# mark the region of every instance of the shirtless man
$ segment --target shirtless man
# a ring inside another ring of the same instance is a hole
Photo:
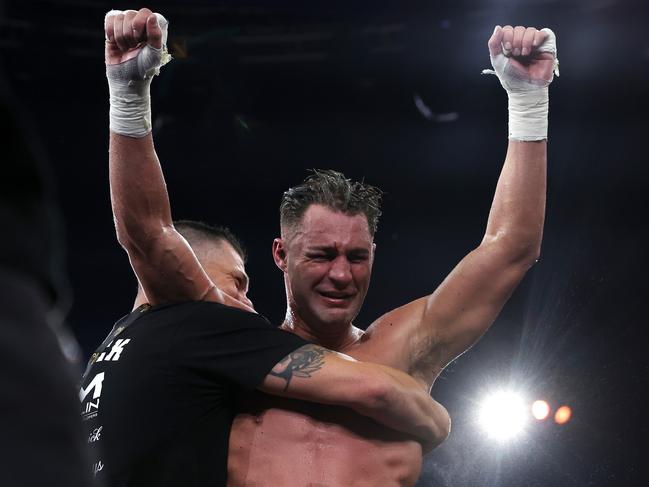
[[[373,197],[369,188],[357,184],[351,204],[321,197],[318,187],[348,184],[342,175],[325,172],[324,181],[306,182],[286,193],[282,206],[281,236],[272,243],[275,262],[284,274],[287,296],[287,315],[282,327],[308,339],[361,360],[376,362],[406,371],[427,391],[446,365],[473,345],[486,331],[520,281],[539,256],[545,207],[548,86],[557,70],[555,38],[551,31],[498,25],[488,43],[493,68],[509,96],[509,144],[482,243],[467,255],[432,293],[379,317],[365,332],[352,325],[368,288],[375,248],[373,239],[378,209],[356,203]],[[261,396],[249,401],[246,412],[238,415],[231,434],[228,472],[230,485],[279,486],[412,486],[421,472],[422,446],[412,439],[346,410]],[[161,220],[148,216],[130,229],[119,220],[126,215],[135,222],[140,217],[124,205],[124,216],[116,213],[117,230],[129,235],[134,247],[149,249],[139,257],[158,263],[173,259],[182,271],[176,281],[166,280],[165,297],[218,298],[210,281],[183,244]],[[125,106],[111,107],[111,129],[118,132],[124,124],[133,138],[121,147],[111,144],[110,159],[155,159],[150,130],[148,91],[136,83]],[[157,23],[149,17],[146,24],[135,25],[136,14],[119,17],[120,27],[107,31],[109,44],[119,36],[119,48],[137,55],[143,41],[159,38]],[[142,280],[160,280],[161,268],[150,265],[137,275]],[[160,62],[149,63],[148,53],[137,60],[149,77]],[[164,183],[151,164],[155,177],[146,187]]]
[[[227,229],[213,228],[197,222],[172,223],[169,202],[150,136],[131,138],[132,112],[120,119],[137,100],[114,85],[129,68],[137,72],[139,58],[123,59],[131,53],[120,51],[118,42],[108,42],[106,51],[107,75],[111,81],[111,151],[110,164],[111,194],[119,240],[126,249],[140,284],[132,313],[119,320],[91,358],[79,391],[82,415],[92,449],[94,476],[110,485],[226,485],[228,440],[236,390],[258,388],[266,393],[349,408],[386,426],[412,435],[430,450],[448,435],[448,413],[409,374],[377,364],[364,364],[344,355],[307,342],[292,333],[275,328],[252,310],[242,248]],[[121,43],[123,39],[115,34],[115,18],[108,18],[107,33]],[[141,83],[126,83],[122,88],[141,90]],[[161,32],[152,16],[155,30],[161,43]],[[126,121],[123,126],[113,124],[115,118]],[[152,50],[142,50],[144,57]]]

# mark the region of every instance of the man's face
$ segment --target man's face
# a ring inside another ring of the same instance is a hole
[[[366,295],[369,284],[374,253],[374,246],[365,215],[361,214],[350,216],[319,205],[312,205],[307,209],[300,224],[294,229],[287,232],[284,243],[286,280],[290,306],[309,327],[348,326],[357,315]]]
[[[223,240],[218,243],[204,243],[203,246],[197,254],[205,271],[217,287],[226,294],[235,299],[253,308],[253,305],[247,296],[249,281],[243,260],[239,254],[229,242]]]

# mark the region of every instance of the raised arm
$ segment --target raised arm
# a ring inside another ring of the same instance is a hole
[[[128,254],[130,262],[150,304],[192,300],[208,300],[241,307],[246,307],[217,289],[203,269],[189,245],[173,226],[169,201],[163,174],[154,147],[151,131],[151,113],[149,89],[152,78],[169,58],[166,49],[166,20],[148,9],[136,11],[110,11],[105,18],[105,59],[110,92],[110,129],[109,168],[112,207],[118,240]]]
[[[484,237],[480,245],[464,258],[433,293],[385,315],[376,322],[370,332],[385,335],[385,340],[390,340],[400,355],[394,360],[424,382],[431,384],[442,369],[451,361],[472,346],[487,330],[527,271],[539,257],[543,229],[546,192],[546,166],[548,86],[556,69],[556,45],[551,31],[509,26],[503,28],[497,27],[488,43],[494,70],[509,95],[510,130],[508,150],[495,193]],[[388,323],[397,323],[399,327],[388,327]]]
[[[147,9],[109,14],[106,19],[106,63],[111,95],[110,172],[111,198],[118,240],[127,252],[132,266],[151,304],[192,300],[210,300],[245,308],[242,304],[219,291],[206,274],[186,241],[173,227],[169,201],[162,171],[155,151],[150,129],[149,85],[154,72],[164,61],[164,32],[159,23],[164,21]],[[431,449],[445,439],[451,423],[444,408],[430,398],[424,388],[406,374],[382,366],[357,362],[346,356],[315,346],[306,346],[291,354],[278,364],[266,378],[260,389],[270,394],[347,407],[397,430],[413,435],[421,441],[425,449]]]
[[[429,451],[445,440],[450,431],[450,418],[445,408],[430,397],[425,387],[403,372],[384,366],[356,361],[349,356],[315,345],[305,345],[287,356],[268,374],[259,389],[267,393],[291,398],[351,408],[357,412],[391,428],[415,436],[422,444],[425,451]]]

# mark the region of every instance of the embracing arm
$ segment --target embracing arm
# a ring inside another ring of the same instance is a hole
[[[450,429],[450,419],[444,407],[432,399],[424,387],[410,376],[398,370],[375,364],[359,362],[348,356],[316,345],[306,345],[289,354],[272,369],[259,388],[264,392],[275,395],[325,404],[347,407],[384,425],[416,437],[427,451],[438,445],[448,436]]]

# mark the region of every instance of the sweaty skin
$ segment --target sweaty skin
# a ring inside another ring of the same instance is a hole
[[[523,142],[511,141],[496,192],[483,242],[463,259],[433,293],[383,315],[364,332],[350,325],[336,329],[336,319],[344,317],[346,306],[316,300],[310,307],[329,306],[329,310],[319,309],[320,316],[332,317],[333,334],[304,325],[292,294],[297,292],[296,278],[287,278],[289,311],[282,327],[312,341],[321,342],[358,360],[383,364],[407,372],[428,390],[445,366],[479,339],[496,317],[511,293],[538,257],[545,201],[546,142]],[[228,486],[274,486],[299,487],[307,485],[336,487],[351,486],[413,486],[421,473],[423,452],[419,444],[355,413],[329,407],[283,400],[257,393],[242,400],[242,407],[233,424],[230,439]],[[346,272],[337,261],[349,252],[364,248],[371,253],[373,246],[366,225],[359,228],[357,219],[317,206],[311,206],[305,215],[297,255],[308,255],[309,249],[328,247],[340,249],[323,279],[332,282],[347,280],[345,287],[363,295],[364,268],[348,262]],[[309,275],[312,271],[298,256],[295,267],[301,276]],[[316,277],[316,290],[323,286]],[[359,284],[352,284],[357,274]]]
[[[242,398],[240,411],[232,426],[230,441],[228,476],[230,486],[302,486],[311,485],[334,486],[412,486],[420,475],[422,464],[422,447],[410,437],[393,431],[348,410],[294,401],[283,401],[261,393]],[[352,217],[318,206],[307,209],[300,232],[292,240],[302,255],[289,266],[302,276],[314,276],[315,288],[327,292],[336,287],[345,289],[349,302],[336,303],[316,295],[311,306],[326,322],[319,331],[306,330],[300,325],[300,308],[288,313],[283,327],[307,339],[318,341],[354,357],[377,363],[390,364],[395,368],[407,371],[409,366],[405,355],[389,353],[390,347],[398,344],[406,335],[395,336],[389,331],[400,325],[389,323],[390,314],[366,332],[349,325],[347,313],[362,303],[368,282],[369,266],[361,264],[346,266],[342,261],[327,267],[324,280],[319,279],[320,266],[328,266],[328,261],[319,262],[320,254],[312,255],[312,249],[337,247],[341,254],[372,255],[373,248],[366,219],[359,215]],[[310,284],[293,283],[290,294],[300,294],[298,287],[309,288]],[[422,388],[430,388],[425,380],[419,379]],[[318,321],[315,315],[309,318],[310,324]],[[296,307],[306,308],[306,303],[299,302]],[[400,324],[407,324],[402,316]]]
[[[193,247],[177,232],[172,223],[170,205],[163,176],[150,133],[142,137],[131,137],[110,131],[109,167],[112,205],[118,239],[126,251],[140,285],[136,303],[164,304],[172,302],[200,300],[214,301],[252,311],[252,304],[247,297],[248,281],[241,255],[225,241],[194,242]],[[389,428],[409,434],[431,450],[448,436],[449,418],[445,409],[430,397],[427,390],[414,378],[403,372],[375,364],[363,364],[343,355],[315,345],[306,345],[289,354],[276,365],[259,386],[259,390],[275,395],[347,408],[380,423]],[[162,32],[155,16],[148,8],[138,11],[112,12],[105,22],[106,48],[106,64],[112,65],[133,59],[133,53],[141,49],[145,41],[157,49],[161,48]]]
[[[546,142],[524,142],[510,141],[483,242],[463,259],[433,293],[383,315],[364,332],[350,325],[330,336],[309,328],[295,316],[299,311],[289,295],[289,312],[283,327],[315,342],[320,334],[327,345],[359,360],[383,364],[410,373],[428,390],[445,366],[479,339],[496,317],[511,293],[538,256],[545,202]],[[228,480],[230,486],[275,486],[297,487],[312,485],[335,487],[352,486],[413,486],[420,474],[422,465],[422,451],[418,444],[354,413],[295,402],[287,403],[259,394],[242,400],[243,411],[235,418],[230,437]],[[303,225],[306,254],[311,247],[325,247],[324,236],[330,239],[330,247],[339,248],[339,258],[351,249],[371,248],[363,229],[353,230],[353,218],[313,205],[307,211]],[[332,264],[327,279],[343,279],[338,264]],[[353,282],[356,270],[349,263],[348,280]],[[332,336],[343,337],[339,347],[332,346]],[[344,314],[344,309],[331,309],[331,315]],[[298,269],[302,275],[310,273],[308,266]],[[297,288],[295,283],[287,285],[290,294]],[[311,308],[324,304],[315,302]]]
[[[242,400],[241,409],[232,426],[228,464],[228,485],[233,487],[242,486],[364,486],[371,487],[412,486],[418,479],[422,466],[422,449],[419,443],[404,435],[388,429],[347,409],[322,406],[299,401],[282,401],[259,392]],[[370,348],[359,344],[352,355],[363,357],[363,351]]]
[[[284,274],[288,308],[283,328],[330,349],[346,353],[356,359],[386,365],[407,373],[428,392],[444,366],[471,347],[487,330],[519,282],[539,256],[544,217],[546,184],[546,141],[522,142],[510,140],[482,243],[462,259],[434,292],[383,315],[364,332],[351,325],[367,292],[374,255],[373,238],[363,217],[343,214],[315,204],[308,208],[297,230],[274,241],[273,257]],[[347,487],[352,486],[413,486],[422,466],[422,447],[416,441],[348,410],[255,394],[242,400],[242,410],[232,427],[228,473],[230,486],[302,487],[307,486]],[[131,143],[111,134],[111,183],[118,233],[149,299],[155,295],[162,303],[183,298],[223,300],[224,296],[171,227],[166,191],[150,136]],[[488,43],[492,55],[499,53],[503,44],[514,53],[526,53],[544,39],[535,28],[497,28]],[[553,60],[541,57],[514,64],[524,77],[538,69],[543,79],[551,79]],[[128,202],[130,195],[138,195],[139,204]],[[161,279],[161,266],[172,273]],[[151,173],[158,176],[158,184],[152,186]],[[125,178],[124,174],[139,174],[143,177]],[[147,215],[160,204],[164,209]],[[139,146],[143,157],[134,157]],[[134,159],[143,163],[142,167],[133,164]],[[138,189],[138,181],[148,182]]]
[[[374,252],[371,236],[351,217],[314,205],[307,209],[297,238],[284,235],[274,243],[274,261],[284,271],[288,309],[283,328],[361,360],[383,364],[407,372],[428,389],[447,364],[470,348],[488,329],[515,288],[539,256],[545,215],[547,141],[524,142],[511,140],[496,189],[483,239],[480,245],[463,258],[433,293],[392,311],[375,321],[365,333],[351,325],[368,284]],[[413,486],[421,472],[422,460],[419,445],[355,414],[314,405],[282,402],[266,396],[262,399],[256,396],[243,401],[244,409],[236,418],[231,432],[228,475],[230,486],[325,486],[332,487],[363,486],[372,487]],[[491,56],[500,54],[503,45],[515,55],[528,54],[545,39],[545,34],[532,28],[506,26],[496,28],[488,43]],[[552,79],[553,59],[542,54],[522,63],[512,58],[513,65],[521,73],[547,80]],[[367,262],[352,257],[360,248],[371,255]],[[344,299],[331,300],[331,289],[337,289]],[[325,248],[325,258],[317,250]]]
[[[285,401],[260,393],[243,398],[231,431],[228,472],[228,485],[233,486],[398,486],[413,486],[420,474],[422,463],[422,447],[410,437],[393,431],[348,410],[294,401]],[[336,303],[317,295],[310,305],[298,299],[282,327],[301,336],[353,356],[363,357],[374,363],[393,363],[395,368],[406,370],[407,362],[387,353],[388,342],[381,339],[376,327],[365,332],[350,325],[350,310],[359,309],[365,296],[370,269],[368,263],[345,266],[344,262],[335,263],[328,269],[324,280],[319,279],[320,267],[326,265],[314,251],[334,247],[342,254],[366,256],[369,262],[373,253],[373,244],[365,217],[361,215],[347,216],[320,206],[312,206],[306,213],[299,232],[291,240],[301,255],[290,264],[291,271],[309,277],[315,274],[315,288],[328,292],[337,287],[350,296],[345,302]],[[305,318],[311,324],[324,321],[317,330],[300,326],[306,308],[316,310]],[[293,282],[290,295],[302,294],[297,287],[308,288],[312,285]],[[425,381],[419,380],[422,388],[429,389]]]
[[[422,451],[419,444],[368,421],[361,416],[355,416],[343,410],[310,407],[305,404],[283,404],[277,401],[266,401],[262,398],[253,398],[255,406],[247,409],[248,413],[237,415],[230,443],[228,475],[230,486],[269,486],[273,485],[294,486],[320,485],[325,486],[412,486],[420,476],[422,464]]]

